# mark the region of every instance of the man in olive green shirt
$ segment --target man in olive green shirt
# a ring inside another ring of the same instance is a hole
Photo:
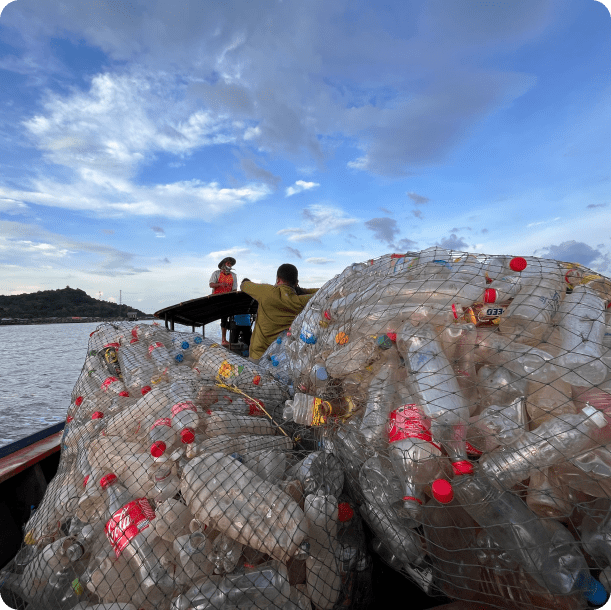
[[[248,294],[258,302],[257,318],[249,350],[249,358],[257,363],[267,348],[277,337],[281,332],[288,329],[296,317],[303,309],[308,301],[318,289],[301,289],[298,285],[298,271],[296,267],[290,264],[283,264],[277,269],[276,285],[254,283],[247,279],[243,280],[240,287],[242,291]]]

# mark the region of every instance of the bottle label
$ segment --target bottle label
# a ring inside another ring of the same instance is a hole
[[[328,415],[331,415],[332,408],[329,402],[325,401],[320,398],[315,398],[312,411],[312,426],[318,426],[326,424]]]
[[[439,446],[432,441],[432,436],[430,432],[430,423],[423,415],[418,405],[412,404],[407,404],[391,412],[389,418],[389,423],[388,438],[389,442],[394,442],[409,438],[417,438],[429,442],[439,449]]]
[[[241,374],[244,369],[244,365],[236,365],[231,363],[227,360],[224,360],[218,370],[217,379],[229,379],[237,377]]]
[[[170,418],[163,418],[156,420],[151,426],[150,430],[151,430],[156,427],[161,425],[171,427],[172,423]]]
[[[249,408],[249,416],[256,416],[265,415],[259,404],[264,407],[263,401],[256,401],[249,398],[245,398],[246,402]]]
[[[150,525],[151,520],[155,518],[155,513],[149,502],[146,498],[139,498],[128,503],[112,515],[105,527],[106,535],[114,550],[117,558],[119,558],[122,552],[133,538]]]
[[[171,413],[173,418],[177,413],[186,410],[197,412],[195,405],[189,401],[178,403],[172,406]]]

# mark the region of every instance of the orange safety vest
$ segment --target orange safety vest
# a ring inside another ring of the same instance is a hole
[[[218,282],[224,285],[213,289],[213,294],[220,294],[224,293],[231,292],[233,285],[233,278],[231,272],[227,274],[221,271],[219,275]]]

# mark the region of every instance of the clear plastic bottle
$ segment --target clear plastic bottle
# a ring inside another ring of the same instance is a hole
[[[597,385],[604,381],[608,371],[607,367],[601,358],[603,351],[603,340],[606,328],[605,321],[605,315],[606,303],[595,290],[587,286],[578,285],[574,288],[572,292],[565,297],[558,312],[558,323],[560,330],[561,346],[564,353],[558,357],[558,366],[567,371],[562,377],[565,381],[575,386]]]
[[[181,580],[186,583],[193,582],[199,579],[212,575],[216,566],[209,558],[212,553],[212,542],[204,532],[198,531],[195,532],[181,535],[175,538],[173,542],[173,547],[178,559],[184,575]]]
[[[305,537],[304,514],[297,504],[281,489],[257,476],[254,472],[233,458],[219,453],[201,455],[189,461],[183,469],[181,492],[193,515],[203,523],[215,522],[216,528],[240,542],[280,560],[285,561],[294,556]],[[256,502],[248,501],[256,497]]]
[[[553,356],[545,350],[517,342],[510,337],[499,334],[496,330],[478,329],[476,357],[477,362],[497,366],[503,366],[521,377],[527,376],[531,379],[544,383],[548,383],[558,378],[560,374],[557,368],[553,363]]]
[[[200,419],[197,408],[193,402],[189,401],[185,401],[174,404],[171,409],[171,417],[172,427],[179,435],[183,444],[188,444],[193,442],[195,437],[195,431],[200,421]]]
[[[516,337],[519,342],[535,345],[539,343],[545,331],[549,327],[552,318],[557,312],[566,290],[566,285],[561,268],[556,264],[555,268],[545,270],[541,275],[537,275],[524,279],[520,290],[501,318],[499,324],[500,332],[509,336]]]
[[[152,548],[143,532],[150,528],[151,522],[155,517],[155,513],[147,499],[142,498],[134,499],[127,488],[121,485],[113,473],[108,473],[100,482],[101,487],[106,491],[109,518],[105,528],[106,535],[115,552],[116,557],[125,556],[134,571],[142,589],[152,602],[156,594],[160,598],[174,590],[174,583],[172,578],[160,564]]]
[[[467,458],[465,441],[469,414],[469,409],[464,400],[452,368],[437,339],[435,328],[428,325],[416,327],[407,322],[397,337],[397,345],[409,368],[408,381],[416,402],[422,406],[425,414],[431,421],[431,431],[434,441],[442,445],[448,454],[456,474],[469,474],[474,470]]]
[[[191,608],[203,609],[236,608],[261,608],[261,610],[277,608],[290,599],[290,587],[286,566],[278,561],[270,561],[251,568],[246,568],[241,572],[223,577],[212,577],[201,584],[195,585],[185,593],[175,598],[172,602],[171,610],[187,610]]]
[[[558,378],[546,384],[533,380],[528,382],[528,391],[526,407],[531,420],[531,428],[536,428],[550,418],[559,417],[564,417],[565,414],[575,414],[578,410],[576,405],[572,399],[572,391],[571,386],[562,379]]]
[[[471,417],[467,435],[468,442],[482,453],[486,453],[492,451],[501,445],[511,446],[527,431],[528,421],[524,396],[519,396],[508,405],[492,405],[483,410],[479,415]]]
[[[292,466],[287,473],[287,480],[297,479],[302,484],[305,495],[320,493],[324,495],[330,495],[338,497],[342,490],[344,483],[344,473],[342,465],[338,457],[333,454],[322,451],[315,451],[310,453],[304,458]]]
[[[167,459],[168,454],[166,451],[174,447],[178,440],[177,432],[172,426],[172,420],[169,418],[161,418],[154,421],[149,430],[150,452],[153,457],[158,460],[162,460]]]
[[[380,447],[387,439],[387,429],[389,418],[389,413],[395,403],[397,393],[399,370],[399,360],[397,351],[392,349],[385,362],[371,381],[368,388],[366,408],[360,426],[360,432],[369,444]]]
[[[484,456],[479,463],[482,470],[499,488],[509,489],[519,482],[529,477],[534,470],[548,467],[566,460],[597,444],[597,431],[607,426],[607,420],[603,414],[592,407],[586,407],[578,414],[569,414],[547,420],[533,431],[522,434],[512,446],[505,447],[502,451],[494,451]]]
[[[430,483],[442,474],[439,459],[441,452],[440,448],[432,442],[430,431],[430,422],[425,417],[420,406],[413,404],[408,404],[392,411],[390,416],[388,436],[389,448],[389,457],[393,465],[395,472],[404,485],[403,509],[410,519],[420,520],[422,499],[418,489],[422,485]]]
[[[519,291],[523,281],[521,275],[507,275],[496,279],[488,285],[481,299],[484,303],[499,303],[513,298]]]
[[[173,366],[176,362],[174,358],[163,343],[159,341],[149,344],[149,356],[161,372],[167,367]]]
[[[607,595],[601,584],[591,576],[586,562],[570,533],[565,528],[550,532],[544,521],[539,519],[516,494],[496,489],[485,476],[479,473],[471,477],[458,477],[452,485],[454,494],[460,504],[494,541],[516,561],[541,585],[554,594],[563,595],[579,592],[590,602],[600,605],[606,601]]]
[[[545,468],[540,470],[535,470],[531,473],[528,488],[526,499],[527,506],[536,514],[541,517],[548,518],[552,518],[561,521],[567,521],[573,510],[573,505],[565,488],[564,490],[554,475],[553,468]]]
[[[124,436],[128,438],[135,435],[141,436],[148,433],[150,426],[157,419],[157,415],[169,404],[169,400],[162,387],[156,386],[140,398],[136,403],[104,421],[105,434],[108,436]]]
[[[205,431],[206,436],[210,438],[216,437],[221,435],[238,436],[247,434],[256,435],[274,435],[275,429],[269,419],[257,416],[243,415],[238,415],[232,412],[216,411],[212,411],[209,413],[205,413],[201,419],[201,424]]]
[[[594,503],[585,509],[585,515],[579,527],[580,538],[584,548],[591,557],[598,561],[601,566],[607,567],[611,566],[611,499],[607,498],[598,498]]]
[[[482,572],[477,560],[476,538],[480,528],[467,511],[453,497],[451,485],[443,479],[435,480],[432,486],[433,497],[427,502],[422,513],[423,531],[437,578],[445,594],[450,598],[481,602],[481,588]]]
[[[528,380],[503,366],[494,366],[484,365],[479,368],[477,375],[477,379],[478,390],[480,397],[480,407],[482,412],[488,407],[495,405],[503,407],[511,405],[516,398],[526,396]]]

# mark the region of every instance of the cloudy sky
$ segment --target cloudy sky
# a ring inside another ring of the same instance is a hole
[[[611,16],[603,3],[592,0],[394,0],[385,3],[363,0],[286,0],[205,2],[193,0],[16,0],[4,7],[0,21],[0,294],[14,294],[72,286],[98,298],[122,301],[151,313],[177,302],[209,294],[208,278],[224,255],[236,257],[238,278],[273,282],[275,268],[285,261],[299,266],[301,286],[319,286],[350,264],[387,253],[422,249],[435,245],[490,254],[537,255],[581,263],[611,276]]]

